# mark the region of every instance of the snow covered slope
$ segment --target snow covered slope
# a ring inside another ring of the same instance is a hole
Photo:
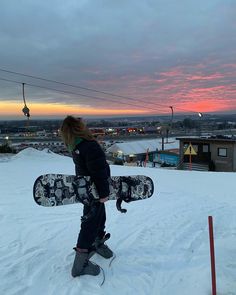
[[[95,277],[86,276],[79,278],[72,278],[70,272],[74,256],[73,251],[80,225],[81,205],[71,205],[54,208],[39,207],[33,202],[32,191],[33,183],[36,177],[44,173],[74,173],[72,159],[45,151],[40,152],[33,149],[27,149],[16,155],[0,162],[0,294],[15,295],[43,295],[103,294],[108,295],[132,294],[147,295],[211,295],[211,285],[208,228],[208,216],[212,215],[214,219],[217,285],[219,295],[236,295],[236,198],[235,193],[236,173],[217,173],[163,170],[154,168],[111,166],[112,175],[146,174],[155,181],[155,191],[153,197],[146,200],[124,205],[128,210],[128,214],[122,214],[116,210],[114,201],[107,202],[107,230],[112,234],[109,245],[117,255],[109,268],[109,262],[96,255],[92,259],[103,268],[105,273],[105,282],[101,287],[102,275]]]

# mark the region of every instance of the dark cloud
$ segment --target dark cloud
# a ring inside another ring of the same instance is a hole
[[[227,99],[235,97],[234,79],[236,70],[234,64],[236,45],[235,31],[236,27],[236,2],[228,0],[201,0],[197,1],[189,0],[175,1],[171,0],[121,1],[100,0],[96,1],[88,0],[70,0],[66,1],[58,0],[43,1],[17,0],[1,0],[0,5],[0,52],[1,60],[0,67],[19,72],[92,88],[138,98],[148,97],[149,101],[158,102],[175,103],[190,92],[197,87],[211,87],[222,85],[228,89]],[[95,99],[90,99],[73,94],[57,93],[53,91],[30,87],[27,91],[32,100],[39,101],[64,102],[72,104],[74,102],[94,106],[103,104]],[[89,92],[0,72],[0,77],[26,82],[77,93],[89,94]],[[0,80],[1,94],[1,100],[17,99],[21,92],[20,87]],[[103,106],[107,106],[106,100]],[[99,94],[90,93],[94,96]]]

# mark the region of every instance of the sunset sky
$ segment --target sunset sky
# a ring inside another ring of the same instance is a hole
[[[0,0],[0,118],[23,118],[22,83],[25,83],[25,96],[32,118],[37,117],[64,116],[70,114],[85,116],[139,115],[168,114],[172,105],[175,113],[220,112],[236,113],[236,1],[230,0],[139,0],[69,0],[65,1],[59,0],[42,1],[36,0]],[[45,80],[63,82],[61,84]]]

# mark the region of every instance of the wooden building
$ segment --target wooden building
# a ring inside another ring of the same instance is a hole
[[[180,145],[180,150],[179,148],[180,156],[179,169],[189,169],[191,164],[192,170],[208,170],[213,171],[232,172],[236,171],[236,138],[232,138],[221,136],[220,137],[198,138],[199,137],[183,138],[178,138]],[[189,155],[189,151],[186,150],[191,146],[193,148],[192,155]]]

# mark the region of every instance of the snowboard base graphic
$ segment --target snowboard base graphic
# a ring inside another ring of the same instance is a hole
[[[47,207],[58,206],[77,203],[81,203],[85,205],[90,205],[99,200],[99,197],[95,185],[89,176],[81,176],[58,174],[46,174],[38,177],[35,181],[33,189],[33,194],[35,202],[39,205]],[[150,177],[142,175],[135,175],[131,176],[114,176],[109,179],[110,193],[108,200],[116,200],[117,209],[122,212],[126,212],[126,209],[122,209],[121,206],[122,201],[129,202],[141,200],[149,198],[153,195],[154,189],[154,185],[152,180]]]

